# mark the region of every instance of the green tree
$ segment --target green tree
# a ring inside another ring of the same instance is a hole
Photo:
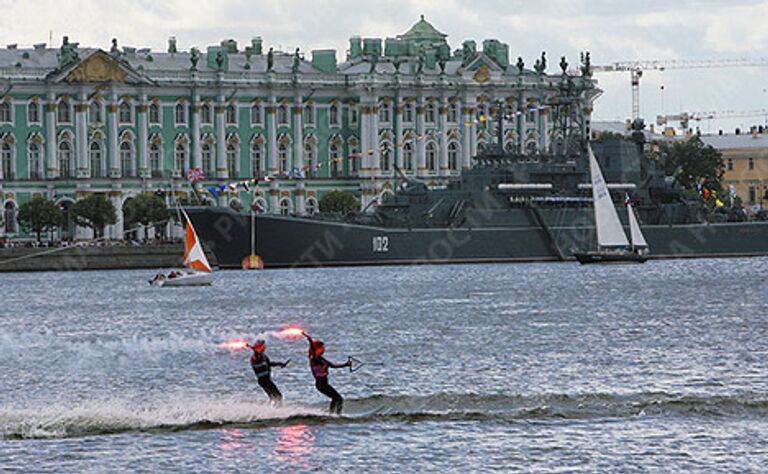
[[[97,238],[103,235],[104,226],[114,224],[117,222],[116,210],[111,201],[101,194],[93,194],[77,202],[72,206],[71,211],[77,225],[81,226],[88,227],[94,230],[94,234]]]
[[[38,195],[22,205],[19,210],[18,219],[21,225],[29,231],[36,233],[37,241],[41,241],[41,233],[48,230],[52,230],[61,225],[63,217],[61,212],[54,202],[50,200]]]
[[[709,145],[705,145],[698,136],[695,136],[685,142],[665,143],[660,144],[660,150],[663,157],[666,153],[665,170],[668,175],[675,175],[679,181],[685,188],[694,189],[700,184],[717,191],[719,195],[723,195],[722,181],[725,170],[725,165],[721,152]]]
[[[132,228],[139,224],[145,226],[166,221],[169,217],[167,207],[163,199],[154,194],[142,194],[130,200],[124,205],[124,217],[126,225]]]
[[[353,213],[359,211],[359,203],[352,193],[341,191],[332,191],[325,194],[319,201],[319,207],[321,212],[336,212],[344,214]]]

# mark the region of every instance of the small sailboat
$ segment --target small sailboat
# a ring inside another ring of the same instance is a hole
[[[593,199],[598,249],[593,251],[574,252],[574,256],[581,264],[596,263],[644,263],[647,259],[648,245],[643,235],[629,199],[627,199],[627,207],[630,229],[631,245],[628,240],[620,221],[599,165],[590,147],[588,150]]]
[[[187,214],[182,210],[186,222],[184,262],[185,270],[176,270],[172,271],[167,274],[159,273],[149,282],[152,286],[167,287],[204,286],[211,285],[213,278],[213,273],[194,228]]]

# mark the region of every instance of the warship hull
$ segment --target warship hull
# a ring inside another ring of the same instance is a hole
[[[467,225],[453,228],[396,228],[313,218],[269,215],[251,215],[220,207],[201,207],[186,209],[207,249],[215,254],[221,268],[241,268],[242,261],[254,251],[262,260],[265,268],[383,265],[557,261],[575,261],[574,253],[591,245],[595,230],[588,213],[575,211],[566,214],[561,210],[541,210],[534,214],[522,209],[507,212],[507,218],[501,222],[493,218],[474,226]],[[759,256],[768,255],[768,222],[734,222],[730,223],[703,223],[642,226],[651,251],[649,259]]]

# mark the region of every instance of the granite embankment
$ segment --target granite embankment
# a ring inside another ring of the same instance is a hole
[[[25,271],[67,271],[90,270],[122,269],[163,268],[180,267],[184,252],[182,244],[165,244],[163,245],[148,245],[126,246],[121,245],[107,246],[85,246],[75,245],[67,247],[43,248],[31,248],[21,247],[0,249],[0,272]],[[212,265],[216,264],[212,254],[207,253]]]

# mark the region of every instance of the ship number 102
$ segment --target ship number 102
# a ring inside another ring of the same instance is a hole
[[[384,253],[389,252],[389,236],[374,236],[372,239],[372,246],[373,252],[378,253]]]

